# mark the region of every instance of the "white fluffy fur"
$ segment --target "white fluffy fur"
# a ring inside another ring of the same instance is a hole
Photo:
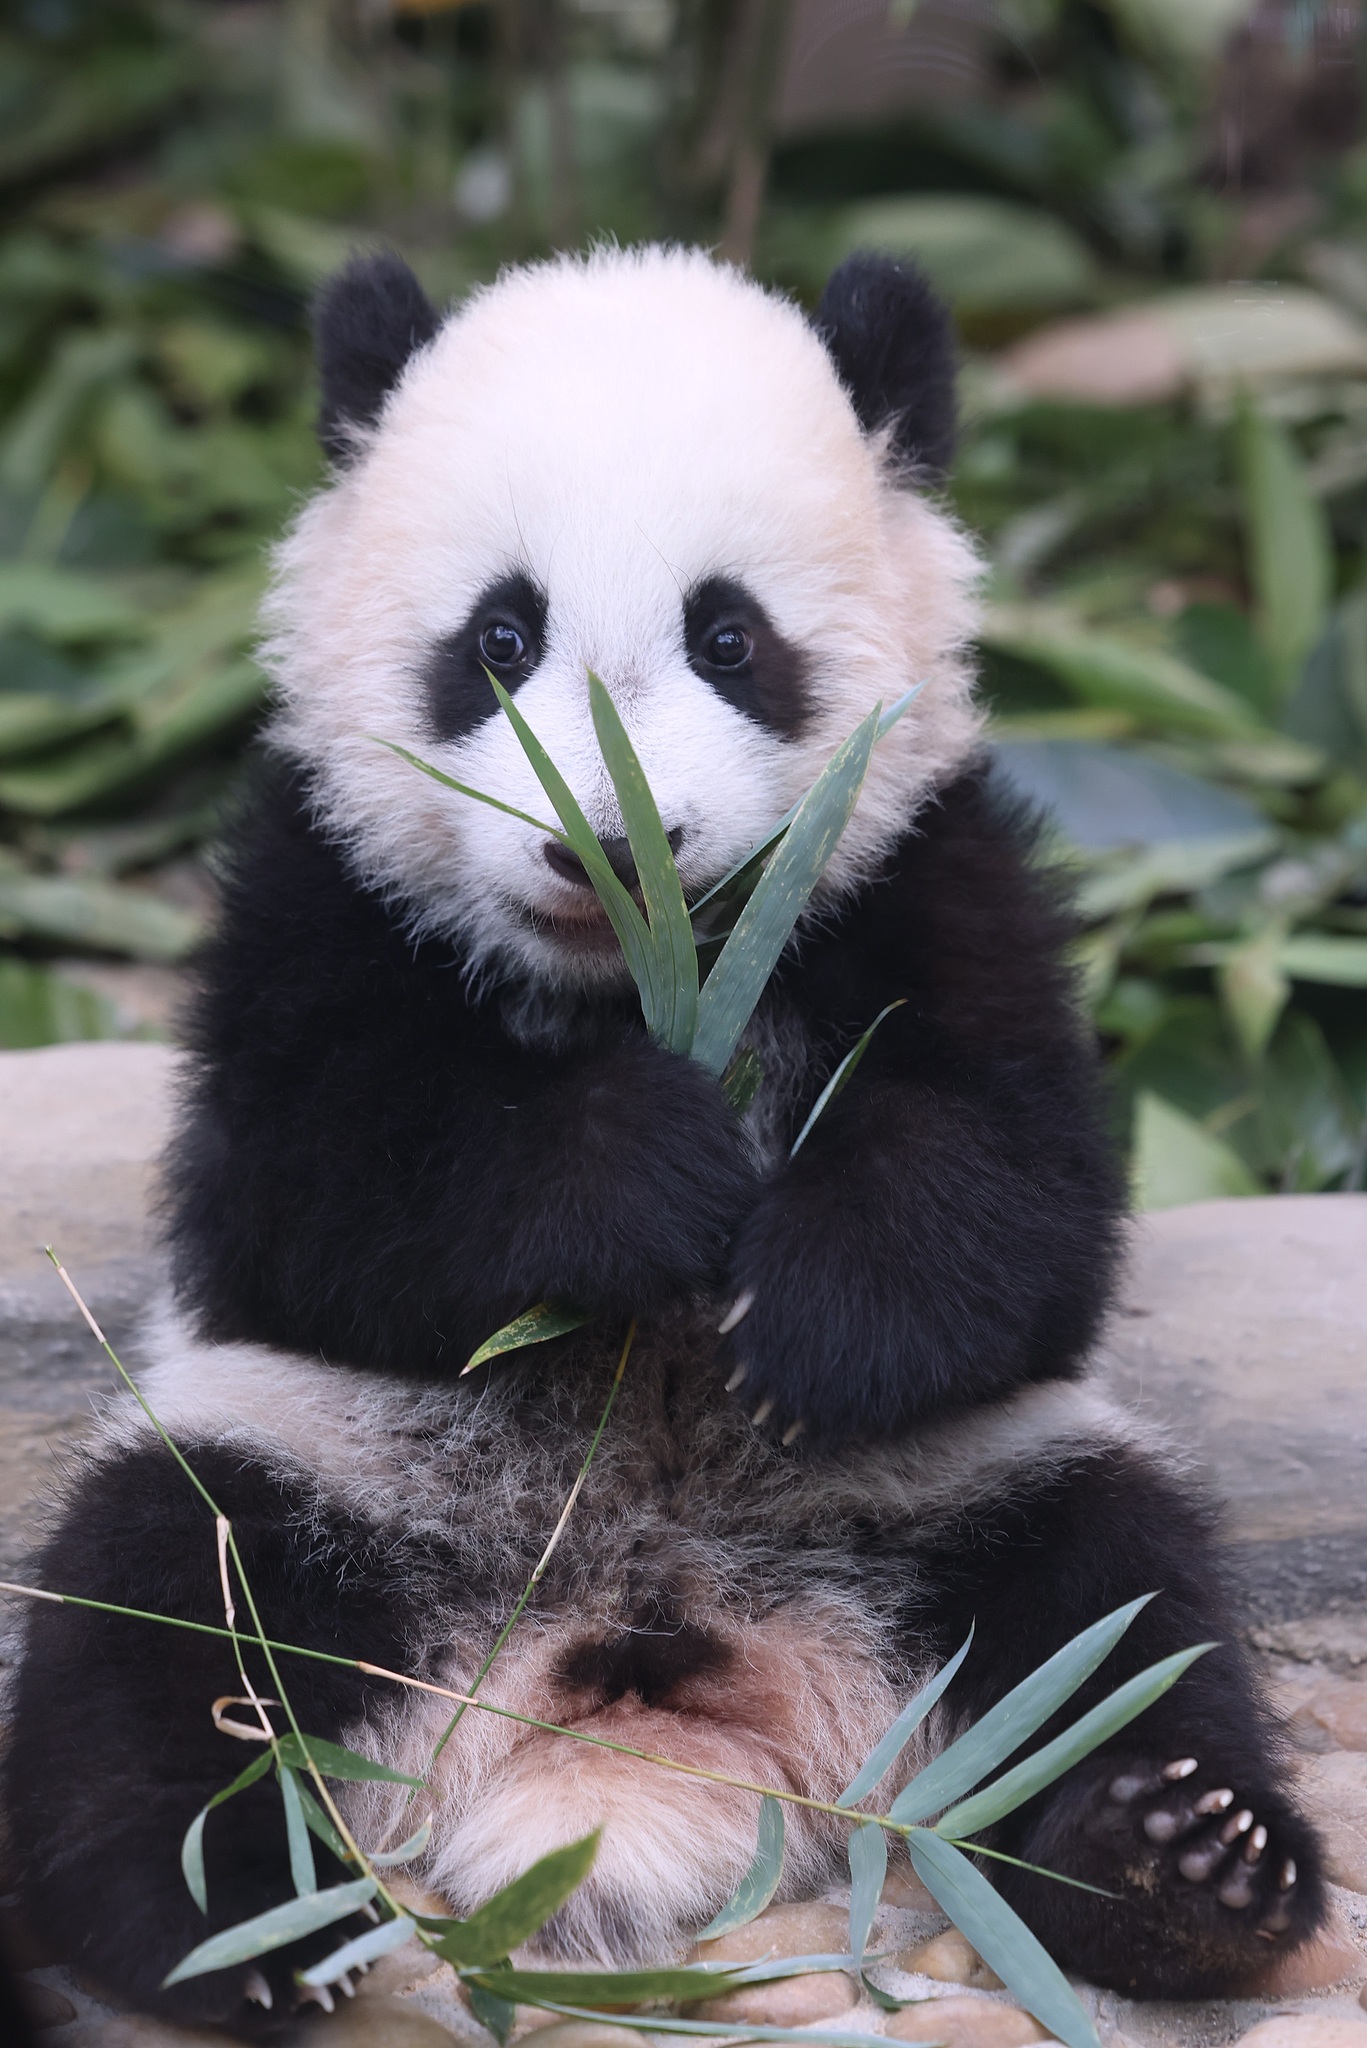
[[[680,869],[694,888],[716,877],[779,817],[868,710],[924,680],[924,694],[881,747],[823,890],[851,887],[902,832],[926,791],[966,754],[977,731],[964,646],[974,627],[974,552],[950,518],[891,474],[880,439],[864,435],[825,350],[799,309],[697,251],[612,249],[512,271],[468,300],[410,363],[353,463],[307,506],[279,553],[265,656],[279,686],[276,743],[316,772],[319,806],[363,876],[401,905],[415,929],[458,936],[477,968],[567,972],[561,949],[508,914],[513,903],[554,912],[576,893],[546,866],[538,831],[443,790],[375,744],[375,735],[404,744],[457,777],[546,819],[550,808],[506,721],[493,718],[461,742],[438,745],[426,729],[418,670],[434,641],[459,626],[491,580],[523,568],[549,592],[549,649],[518,700],[601,836],[623,830],[590,722],[585,673],[592,667],[611,689],[670,827],[686,828]],[[683,644],[682,594],[713,572],[743,579],[785,637],[812,657],[816,713],[799,741],[780,741],[727,705],[688,667]]]

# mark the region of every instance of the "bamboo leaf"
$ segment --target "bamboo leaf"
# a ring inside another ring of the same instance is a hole
[[[315,1836],[343,1863],[355,1863],[355,1858],[330,1817],[315,1797],[304,1780],[295,1773],[296,1788],[307,1824]]]
[[[483,1342],[462,1369],[462,1377],[495,1358],[523,1348],[541,1343],[581,1327],[593,1319],[591,1313],[543,1301],[522,1313]]]
[[[201,1912],[207,1913],[207,1886],[205,1872],[203,1844],[204,1827],[210,1812],[262,1777],[273,1766],[274,1758],[269,1748],[259,1756],[235,1779],[211,1798],[190,1823],[183,1840],[181,1855],[181,1865],[187,1886]]]
[[[871,1822],[853,1830],[849,1839],[848,1852],[851,1873],[850,1946],[857,1968],[862,1972],[863,1961],[874,1917],[881,1899],[887,1872],[888,1854],[886,1833],[881,1826]]]
[[[781,1802],[767,1796],[760,1803],[755,1857],[732,1897],[697,1936],[699,1940],[712,1939],[750,1922],[771,1902],[781,1880],[785,1842],[785,1820]]]
[[[972,1644],[975,1628],[971,1626],[966,1640],[954,1657],[917,1692],[876,1746],[836,1803],[843,1807],[852,1807],[871,1793],[894,1764],[908,1742],[930,1713],[960,1668]]]
[[[748,896],[759,876],[768,855],[784,836],[800,808],[801,800],[788,809],[776,824],[700,897],[691,905],[691,914],[695,919],[703,909],[723,899],[742,900]],[[880,742],[909,708],[926,686],[923,681],[914,685],[879,715],[875,739]]]
[[[292,1881],[298,1896],[309,1896],[317,1892],[317,1876],[307,1821],[299,1794],[299,1787],[294,1771],[283,1765],[280,1772],[280,1784],[285,1813]]]
[[[740,914],[735,927],[701,992],[693,1057],[717,1076],[725,1069],[783,949],[829,861],[853,811],[868,767],[879,721],[876,709],[835,753],[801,805]]]
[[[393,1851],[373,1853],[367,1858],[371,1866],[377,1868],[388,1868],[402,1865],[412,1860],[424,1851],[430,1840],[433,1824],[430,1816],[424,1820],[416,1831]]]
[[[895,1010],[905,1006],[907,999],[903,998],[886,1005],[852,1048],[843,1058],[822,1090],[790,1149],[790,1158],[795,1157],[818,1120],[847,1084],[860,1062],[874,1034],[883,1021]]]
[[[487,1971],[465,1966],[477,1980],[514,2001],[544,2004],[549,2000],[593,2006],[630,2006],[661,1999],[693,2002],[724,1995],[735,1989],[851,1967],[853,1958],[847,1954],[822,1954],[773,1959],[746,1965],[711,1963],[621,1971],[496,1969]]]
[[[457,780],[395,742],[376,737],[376,744],[384,747],[436,782],[456,793],[469,797],[516,819],[565,844],[569,843],[564,832],[495,797]]]
[[[417,1924],[408,1916],[402,1914],[359,1935],[310,1968],[300,1973],[300,1982],[316,1987],[336,1982],[351,1969],[367,1965],[381,1956],[393,1952],[417,1936]]]
[[[1066,2048],[1100,2048],[1093,2025],[1065,1978],[1040,1943],[966,1856],[930,1831],[917,1828],[908,1837],[911,1860],[916,1871],[946,1913],[1021,2004]]]
[[[1056,1738],[980,1792],[944,1813],[934,1831],[948,1839],[976,1834],[1003,1817],[1050,1784],[1134,1718],[1171,1687],[1187,1668],[1215,1645],[1207,1642],[1166,1658],[1133,1677]]]
[[[585,1879],[597,1853],[601,1830],[546,1855],[463,1922],[447,1923],[434,1949],[448,1962],[467,1968],[497,1964],[534,1935]]]
[[[319,1893],[298,1897],[210,1938],[196,1947],[164,1978],[162,1988],[281,1948],[358,1910],[373,1898],[377,1888],[374,1879],[364,1878]]]
[[[506,690],[490,674],[489,679],[531,765],[559,816],[565,841],[581,861],[620,942],[626,963],[636,983],[651,1035],[662,1038],[670,1009],[660,981],[659,954],[650,930],[632,898],[611,867],[598,840],[566,782]]]
[[[721,1088],[737,1117],[745,1114],[763,1082],[763,1067],[757,1052],[752,1048],[742,1048],[733,1056],[721,1078]]]
[[[1275,698],[1284,701],[1324,626],[1333,584],[1333,553],[1324,511],[1308,487],[1302,463],[1287,430],[1247,402],[1240,408],[1235,439],[1248,548],[1250,580],[1255,593],[1258,629],[1273,669]]]
[[[588,680],[591,712],[598,742],[618,799],[647,912],[651,937],[657,951],[659,978],[668,1011],[657,1034],[668,1048],[685,1056],[690,1052],[697,1020],[698,996],[698,960],[688,911],[670,843],[647,779],[611,696],[600,679],[590,671]]]
[[[1082,1632],[1009,1693],[917,1775],[892,1804],[890,1819],[914,1823],[958,1800],[1009,1756],[1076,1691],[1112,1650],[1153,1595],[1146,1595],[1125,1605]]]
[[[344,1781],[378,1781],[400,1783],[420,1789],[424,1781],[376,1763],[349,1749],[314,1736],[306,1736],[303,1743],[291,1733],[278,1738],[277,1748],[282,1763],[295,1769],[306,1770],[311,1761],[323,1776]]]
[[[1083,703],[1130,713],[1162,730],[1217,737],[1239,737],[1258,730],[1257,716],[1242,698],[1171,654],[1026,608],[992,611],[979,637],[987,648],[1031,663],[1049,672]]]
[[[490,1991],[477,1981],[466,1980],[473,2011],[479,2020],[494,2036],[501,2046],[507,2042],[516,2018],[516,2005]]]

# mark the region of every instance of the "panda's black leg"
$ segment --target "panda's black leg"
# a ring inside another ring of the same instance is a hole
[[[984,1838],[990,1848],[1110,1893],[1102,1897],[995,1860],[982,1866],[1061,1963],[1095,1982],[1135,1995],[1182,1997],[1228,1993],[1313,1932],[1323,1915],[1319,1845],[1291,1795],[1280,1735],[1246,1655],[1234,1637],[1206,1511],[1147,1458],[1117,1448],[1075,1463],[1033,1493],[969,1514],[930,1566],[940,1590],[935,1632],[946,1651],[976,1625],[974,1646],[949,1696],[966,1718],[975,1718],[1074,1634],[1139,1594],[1156,1594],[1110,1658],[1036,1740],[1045,1740],[1126,1678],[1173,1652],[1207,1640],[1219,1643],[1124,1731]]]
[[[199,1912],[179,1867],[183,1836],[194,1815],[259,1753],[215,1728],[210,1707],[244,1688],[226,1640],[66,1605],[33,1603],[4,1784],[26,1916],[43,1939],[89,1976],[138,2008],[258,2033],[285,2023],[298,1996],[294,1970],[330,1951],[365,1921],[329,1927],[302,1945],[162,1991],[163,1976],[206,1937],[293,1896],[281,1794],[271,1774],[211,1813],[204,1833],[209,1915]],[[404,1603],[367,1530],[291,1495],[289,1486],[237,1452],[189,1447],[190,1460],[229,1517],[268,1633],[278,1640],[395,1666],[404,1659]],[[221,1626],[223,1614],[214,1518],[160,1444],[121,1453],[87,1471],[41,1561],[41,1582],[49,1589]],[[303,1732],[337,1741],[366,1709],[366,1683],[358,1672],[290,1656],[279,1669]],[[355,1876],[315,1842],[319,1887]],[[276,1692],[259,1650],[245,1658],[251,1683],[264,1698]]]

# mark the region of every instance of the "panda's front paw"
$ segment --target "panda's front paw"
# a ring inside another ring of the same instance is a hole
[[[787,1446],[799,1440],[833,1445],[857,1437],[878,1435],[897,1425],[896,1409],[902,1390],[893,1347],[871,1327],[878,1317],[867,1313],[867,1292],[854,1270],[832,1273],[822,1250],[779,1246],[772,1239],[735,1263],[729,1307],[720,1322],[719,1364],[727,1392],[744,1407],[754,1427]]]

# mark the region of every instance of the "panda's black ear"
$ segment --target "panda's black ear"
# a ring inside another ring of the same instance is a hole
[[[948,310],[917,268],[885,256],[857,252],[840,265],[828,279],[814,322],[850,395],[865,432],[892,425],[892,448],[898,460],[921,475],[937,480],[947,473],[953,454],[956,426],[954,333]]]
[[[321,389],[318,435],[325,452],[335,461],[344,461],[354,450],[352,429],[372,424],[410,356],[434,336],[441,321],[413,273],[398,255],[387,252],[354,259],[323,287],[315,304],[313,326]]]

